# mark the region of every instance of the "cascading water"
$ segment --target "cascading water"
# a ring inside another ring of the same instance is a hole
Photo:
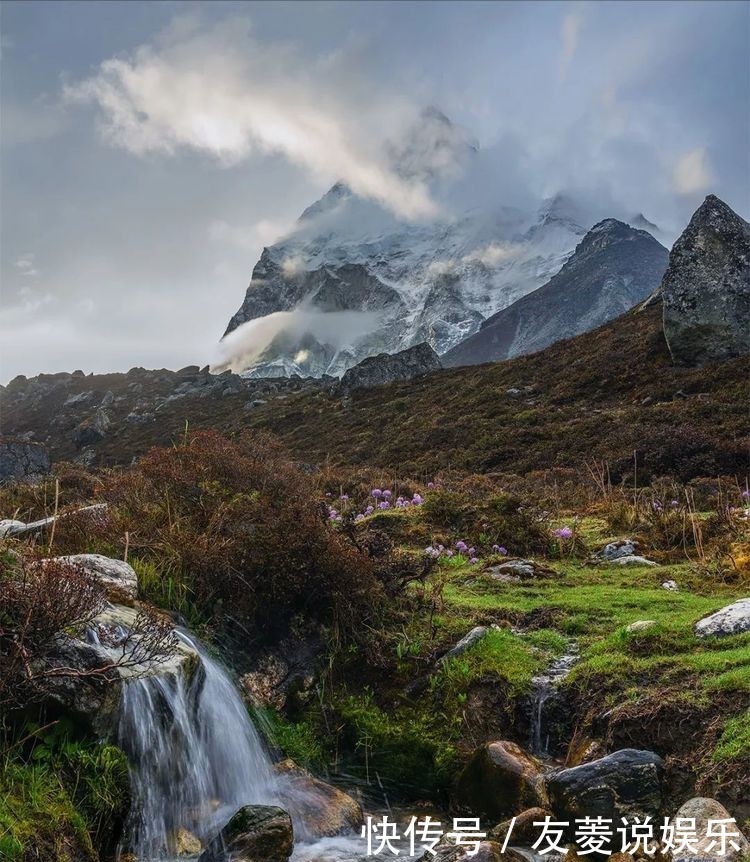
[[[215,835],[226,820],[240,807],[247,804],[275,804],[276,794],[270,759],[233,683],[222,668],[208,656],[199,643],[184,633],[179,637],[199,656],[199,666],[191,676],[180,673],[142,678],[128,683],[123,690],[119,728],[119,742],[130,758],[133,799],[126,846],[141,861],[170,859],[176,829],[185,828],[204,842]]]
[[[571,644],[566,653],[554,660],[546,672],[540,676],[534,677],[532,681],[529,749],[535,755],[544,757],[550,754],[549,735],[547,728],[549,719],[547,707],[553,700],[560,682],[567,676],[578,657],[578,650],[576,644]]]

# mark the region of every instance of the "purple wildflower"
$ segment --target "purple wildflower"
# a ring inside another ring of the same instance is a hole
[[[475,556],[476,552],[476,550],[473,546],[468,549],[468,553],[471,557]]]
[[[463,540],[459,540],[456,544],[455,546],[458,551],[462,553],[468,550],[468,546],[466,544]]]
[[[376,499],[379,499],[383,494],[382,490],[377,488],[373,488],[371,492],[371,496]]]
[[[507,556],[508,552],[506,548],[502,546],[499,546],[497,553],[498,553],[503,556]]]
[[[675,499],[674,499],[670,502],[670,506],[673,508],[677,508],[679,505],[679,501]]]
[[[431,481],[427,483],[427,488],[430,489],[434,489],[435,487],[435,483]]]
[[[364,518],[365,516],[360,513],[355,516],[354,521],[356,522],[360,522],[365,519]]]
[[[469,559],[469,563],[472,564],[476,564],[479,562],[478,558],[474,557],[472,557]]]
[[[378,508],[382,510],[388,509],[390,508],[390,504],[387,500],[383,500],[385,501],[381,501],[378,505]]]
[[[553,530],[553,535],[559,538],[564,539],[568,539],[572,537],[573,533],[572,529],[568,526],[564,527]]]
[[[349,495],[345,493],[341,495],[340,498],[342,501],[346,501],[349,500]]]
[[[412,498],[412,502],[414,505],[418,505],[422,504],[423,500],[423,498],[419,493],[415,493]]]
[[[750,490],[745,489],[742,493],[742,498],[746,500],[750,498]]]
[[[374,508],[372,505],[368,505],[364,511],[365,516],[366,515],[370,515],[374,512]]]
[[[392,496],[392,491],[390,490],[385,490],[381,493],[385,499],[390,499]]]

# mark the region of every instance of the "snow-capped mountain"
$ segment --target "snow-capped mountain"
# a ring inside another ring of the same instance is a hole
[[[472,206],[472,190],[481,187],[483,167],[478,149],[443,116],[434,112],[428,120],[439,133],[429,155],[438,154],[442,172],[431,179],[431,190],[439,204],[441,214],[428,223],[403,221],[379,204],[355,195],[340,182],[302,214],[291,234],[262,252],[242,305],[229,323],[223,344],[226,366],[247,376],[339,375],[369,355],[397,352],[425,340],[441,355],[477,331],[484,320],[542,285],[558,272],[601,213],[587,212],[573,197],[561,194],[536,204]],[[419,141],[398,156],[411,172],[426,144]],[[491,197],[483,187],[477,199]]]

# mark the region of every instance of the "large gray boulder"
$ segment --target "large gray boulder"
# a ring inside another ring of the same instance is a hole
[[[137,599],[138,587],[138,581],[136,572],[127,562],[92,553],[93,554],[79,554],[63,556],[56,559],[83,570],[104,587],[110,601],[131,601]]]
[[[731,604],[698,621],[695,626],[695,634],[702,638],[711,636],[722,637],[738,634],[750,631],[750,598],[744,598]]]
[[[693,366],[743,355],[750,352],[750,225],[715,195],[709,195],[693,216],[688,226],[671,249],[669,266],[661,284],[664,332],[673,359],[677,364]]]
[[[559,818],[571,822],[579,818],[600,816],[609,819],[631,818],[635,816],[656,815],[661,805],[664,761],[653,752],[631,749],[624,749],[594,761],[559,771],[549,779],[547,785],[552,809]]]
[[[294,843],[292,822],[289,813],[275,806],[249,805],[238,810],[224,827],[220,833],[200,856],[197,862],[227,862],[234,859],[240,859],[244,862],[285,862],[291,855]]]
[[[423,342],[407,349],[393,354],[382,353],[365,359],[357,365],[345,371],[340,384],[343,391],[349,391],[359,388],[366,388],[409,379],[437,370],[442,367],[439,357],[429,344]]]
[[[0,485],[13,481],[34,479],[50,472],[50,460],[48,451],[44,445],[27,441],[5,437],[0,439]]]
[[[548,806],[542,763],[513,741],[497,741],[485,745],[475,751],[458,778],[454,795],[454,805],[460,810],[464,810],[470,815],[490,818],[494,823],[517,814],[529,808]]]
[[[714,836],[708,834],[709,820],[716,821],[732,819],[730,813],[716,800],[704,797],[695,797],[684,803],[674,815],[672,823],[682,818],[695,821],[696,843],[690,848],[683,847],[673,854],[672,862],[713,862],[719,860],[730,862],[750,857],[750,843],[741,833],[736,824],[728,826],[727,833],[733,832],[738,834],[727,841],[724,852]]]

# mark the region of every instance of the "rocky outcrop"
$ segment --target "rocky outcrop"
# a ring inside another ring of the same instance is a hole
[[[0,439],[0,485],[19,480],[33,480],[50,472],[50,460],[48,452],[44,445],[23,440],[4,437]]]
[[[724,862],[735,862],[750,856],[750,843],[734,824],[726,831],[738,834],[726,842],[725,852],[720,852],[720,842],[709,834],[709,820],[718,821],[731,819],[731,815],[717,800],[704,797],[696,797],[684,803],[674,815],[672,822],[677,822],[680,817],[695,822],[695,830],[696,840],[690,848],[683,847],[672,854],[672,862],[711,862],[711,860],[724,860]]]
[[[477,626],[472,629],[442,656],[441,661],[456,657],[464,653],[485,637],[490,629],[486,626]]]
[[[702,365],[707,362],[723,360],[750,352],[750,225],[715,195],[709,195],[695,213],[686,229],[675,243],[670,254],[669,265],[660,288],[663,305],[664,333],[674,362],[683,365]]]
[[[702,638],[713,636],[718,637],[724,637],[750,631],[750,598],[744,598],[731,604],[698,621],[695,626],[695,634]]]
[[[105,588],[109,600],[113,602],[132,601],[137,598],[138,588],[138,580],[135,570],[126,562],[97,554],[78,554],[55,558],[59,561],[70,564],[82,570],[90,575],[101,585]]]
[[[497,361],[538,351],[555,342],[591,330],[620,315],[650,295],[658,286],[667,266],[668,252],[653,236],[614,219],[607,219],[592,227],[560,271],[545,284],[487,319],[476,333],[446,353],[442,360],[447,367]]]
[[[624,749],[594,761],[560,771],[550,777],[547,785],[552,809],[558,817],[571,822],[578,818],[600,816],[611,819],[649,815],[656,815],[661,805],[664,763],[660,757],[652,752],[632,749]]]
[[[284,760],[274,767],[280,778],[277,788],[282,802],[294,813],[296,837],[311,840],[359,831],[364,821],[362,806],[350,796],[332,785],[313,777],[310,773],[296,765],[292,760]]]
[[[103,408],[99,408],[92,416],[86,418],[74,428],[71,437],[74,444],[79,449],[98,442],[102,440],[105,436],[112,424],[108,414]]]
[[[470,812],[472,816],[486,817],[496,822],[503,820],[529,808],[548,806],[542,763],[515,743],[508,741],[498,741],[484,745],[475,752],[460,774],[455,788],[454,801],[456,808]]]
[[[342,391],[347,392],[355,389],[366,388],[418,377],[441,368],[440,358],[428,343],[422,343],[393,354],[382,353],[365,359],[357,365],[347,370],[342,377],[340,385]]]
[[[554,577],[557,573],[551,568],[533,560],[523,559],[512,559],[499,564],[488,566],[483,573],[495,580],[514,583],[529,580]]]
[[[248,805],[238,810],[200,856],[197,862],[229,862],[229,860],[242,860],[242,862],[285,862],[291,856],[294,842],[294,834],[290,815],[282,809],[274,806]]]

